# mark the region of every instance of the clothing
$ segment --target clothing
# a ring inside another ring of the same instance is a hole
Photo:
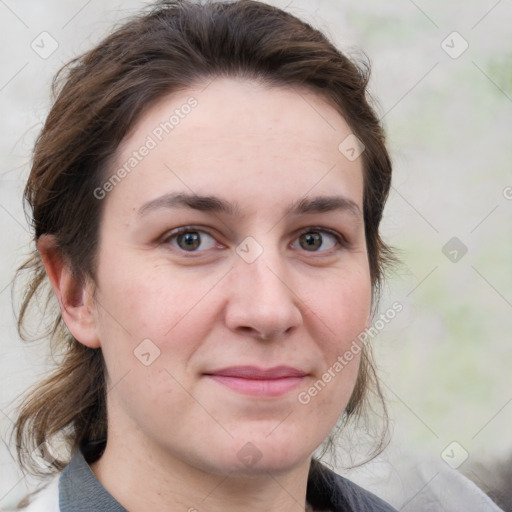
[[[77,452],[72,458],[69,464],[60,475],[52,480],[49,485],[37,494],[33,502],[26,508],[21,510],[28,512],[127,512],[124,508],[113,498],[97,479],[84,458],[81,452]],[[335,473],[318,463],[313,463],[307,486],[307,499],[315,511],[348,512],[396,512],[396,510],[374,495]]]
[[[307,500],[315,511],[346,512],[397,512],[396,509],[373,494],[367,491],[345,478],[339,475],[317,462],[314,462],[309,477],[307,487]]]

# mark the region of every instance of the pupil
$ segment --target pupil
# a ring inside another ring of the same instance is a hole
[[[196,249],[200,244],[200,235],[196,232],[191,232],[180,235],[178,239],[178,242],[181,248],[187,250]]]
[[[322,242],[322,238],[319,233],[313,232],[314,233],[309,233],[302,235],[301,240],[301,245],[304,249],[308,250],[312,250],[320,248]]]

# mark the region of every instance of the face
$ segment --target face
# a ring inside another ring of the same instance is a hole
[[[130,449],[220,474],[232,471],[285,471],[308,459],[329,433],[347,405],[356,380],[359,362],[357,353],[341,370],[335,364],[365,327],[370,313],[371,289],[362,213],[363,182],[361,157],[350,162],[337,147],[352,132],[342,117],[322,99],[310,92],[265,86],[244,80],[219,79],[165,98],[146,112],[119,149],[109,175],[118,174],[102,190],[107,191],[101,225],[96,278],[94,326],[105,357],[108,381],[109,435],[129,440]]]

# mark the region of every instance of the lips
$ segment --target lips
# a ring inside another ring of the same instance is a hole
[[[206,374],[220,376],[241,378],[259,380],[267,380],[297,377],[302,377],[306,375],[306,373],[295,368],[286,366],[281,366],[265,369],[252,366],[239,366],[235,367],[230,367],[210,372]]]
[[[279,366],[266,369],[253,366],[237,366],[224,368],[205,373],[206,376],[212,379],[216,382],[235,391],[246,395],[276,397],[284,394],[295,388],[307,377],[307,373],[296,368],[285,366]]]

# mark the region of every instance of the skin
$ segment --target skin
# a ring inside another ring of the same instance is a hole
[[[76,282],[49,236],[40,237],[38,247],[61,305],[64,320],[75,338],[89,347],[102,348],[107,366],[109,434],[105,455],[91,467],[102,484],[126,508],[133,512],[146,510],[277,511],[304,510],[308,469],[313,451],[324,441],[347,405],[357,377],[358,355],[305,406],[296,397],[320,378],[368,324],[371,302],[371,287],[362,213],[363,177],[361,158],[349,162],[337,147],[352,131],[336,110],[311,91],[272,87],[240,79],[218,79],[166,97],[145,112],[118,150],[112,172],[124,163],[162,121],[193,96],[199,104],[105,197],[95,281]],[[280,396],[249,396],[233,390],[204,375],[210,370],[237,365],[250,365],[266,368],[281,365],[296,367],[306,373],[296,388]],[[233,214],[199,210],[188,207],[143,206],[157,198],[175,193],[215,196],[236,206]],[[299,201],[321,196],[341,196],[354,206],[320,212],[287,213]],[[172,230],[190,225],[203,244],[193,251],[184,250]],[[146,338],[161,354],[147,367],[133,353]],[[321,242],[311,251],[304,242],[302,231],[320,233]],[[264,251],[250,264],[240,256],[239,247]],[[342,244],[320,228],[338,232],[346,242]],[[240,456],[240,449],[255,456],[250,464]]]

